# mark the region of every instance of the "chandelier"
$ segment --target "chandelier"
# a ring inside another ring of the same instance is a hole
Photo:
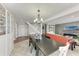
[[[37,17],[34,21],[34,23],[42,23],[43,21],[43,19],[40,15],[40,10],[38,9],[37,11],[38,13]]]

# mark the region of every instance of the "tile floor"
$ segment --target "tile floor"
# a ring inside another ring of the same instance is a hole
[[[12,51],[11,56],[32,56],[34,55],[30,52],[30,48],[28,44],[30,42],[28,40],[24,40],[24,41],[16,43],[14,46],[14,50]],[[79,46],[76,46],[76,50],[75,48],[74,51],[68,50],[67,56],[79,56]],[[48,56],[58,56],[59,52],[58,50],[53,53]]]

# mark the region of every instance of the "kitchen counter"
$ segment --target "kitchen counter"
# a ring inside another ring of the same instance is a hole
[[[31,37],[31,42],[34,44],[32,45],[36,47],[36,55],[40,54],[39,53],[39,49],[43,54],[44,55],[46,56],[51,54],[56,51],[59,47],[59,46],[63,46],[63,44],[62,44],[50,39],[51,38],[47,38],[43,35],[41,40],[36,40],[32,34]]]

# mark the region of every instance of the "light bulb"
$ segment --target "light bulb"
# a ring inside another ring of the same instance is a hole
[[[43,18],[41,18],[42,23],[43,22]]]
[[[33,21],[36,22],[38,19],[37,18]]]

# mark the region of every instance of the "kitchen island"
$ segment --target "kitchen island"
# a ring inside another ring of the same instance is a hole
[[[35,49],[36,53],[36,54],[34,55],[39,56],[39,51],[41,51],[44,56],[47,56],[51,54],[57,50],[58,50],[60,46],[62,46],[64,45],[60,43],[53,40],[52,40],[44,35],[42,35],[42,39],[40,40],[35,38],[34,35],[31,35],[30,38],[30,44],[32,44]]]

